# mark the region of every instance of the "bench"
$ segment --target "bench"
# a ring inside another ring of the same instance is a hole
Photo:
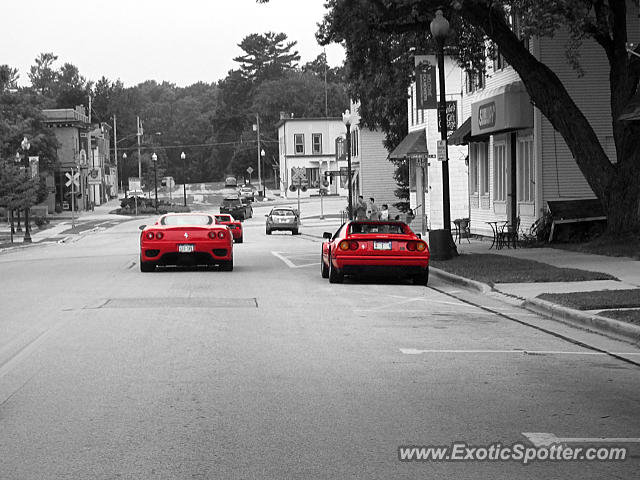
[[[556,225],[574,223],[606,220],[607,218],[599,199],[578,199],[580,200],[547,201],[549,211],[552,217],[552,222],[549,237],[549,242],[552,241]]]

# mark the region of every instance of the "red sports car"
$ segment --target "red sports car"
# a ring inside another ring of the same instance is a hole
[[[225,271],[233,271],[233,240],[231,232],[226,225],[217,225],[214,216],[204,213],[170,213],[161,216],[152,226],[141,225],[140,248],[140,271],[145,272],[153,272],[157,265],[218,265]]]
[[[321,273],[323,278],[329,278],[330,283],[342,283],[344,275],[373,274],[390,274],[403,277],[411,277],[415,284],[427,285],[429,274],[429,261],[430,255],[427,244],[411,230],[409,226],[401,222],[351,221],[342,225],[335,234],[325,232],[323,236],[327,240],[322,244]]]
[[[215,217],[216,224],[224,225],[228,226],[232,233],[234,241],[237,243],[243,243],[243,234],[242,223],[234,219],[231,215],[227,214],[217,214],[213,216]]]

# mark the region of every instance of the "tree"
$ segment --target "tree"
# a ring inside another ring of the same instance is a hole
[[[430,22],[436,9],[441,6],[454,27],[456,49],[454,53],[466,68],[471,60],[475,68],[482,68],[483,51],[477,47],[485,45],[477,39],[490,40],[519,75],[532,101],[564,139],[587,181],[607,211],[609,232],[616,233],[640,229],[640,123],[619,121],[618,117],[634,98],[640,79],[640,58],[628,55],[626,50],[628,13],[627,6],[638,3],[624,0],[509,0],[489,2],[485,0],[400,0],[380,2],[328,0],[329,11],[318,33],[322,42],[344,42],[347,49],[347,64],[350,80],[373,82],[380,79],[370,70],[385,69],[385,64],[364,65],[362,60],[372,54],[368,47],[372,37],[391,38],[399,42],[413,34],[428,35]],[[550,68],[531,54],[516,33],[532,36],[552,36],[563,29],[569,30],[571,41],[567,48],[567,55],[574,65],[579,66],[578,46],[585,40],[593,40],[605,52],[609,66],[610,111],[606,113],[612,124],[617,162],[610,162],[592,126],[573,100],[560,80]],[[513,32],[508,21],[508,14],[517,11],[521,19],[521,32]],[[359,89],[356,83],[356,93],[368,93],[366,88]],[[379,83],[391,82],[388,78]]]
[[[55,61],[57,61],[58,57],[50,52],[48,53],[42,53],[35,59],[36,65],[32,66],[28,75],[31,81],[32,87],[42,95],[47,96],[53,96],[58,73],[52,68]]]
[[[11,89],[17,89],[17,81],[19,77],[18,70],[10,67],[5,64],[0,66],[0,94],[6,90]]]
[[[285,73],[295,69],[300,58],[297,50],[292,51],[297,42],[293,41],[287,42],[287,34],[281,33],[268,32],[264,34],[252,34],[245,37],[238,45],[246,54],[233,59],[240,64],[240,70],[245,77],[257,83],[282,77]]]

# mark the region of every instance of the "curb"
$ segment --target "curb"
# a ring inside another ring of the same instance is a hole
[[[597,332],[621,337],[625,340],[640,341],[640,326],[608,318],[594,314],[587,313],[543,300],[535,298],[525,300],[521,306],[536,313],[542,314],[553,319],[570,325]]]
[[[482,293],[489,293],[493,291],[493,288],[487,284],[462,277],[431,266],[430,269],[431,273],[437,277],[445,281],[473,289],[478,291]]]

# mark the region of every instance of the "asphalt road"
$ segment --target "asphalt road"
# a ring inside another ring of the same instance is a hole
[[[566,479],[637,478],[640,467],[640,351],[635,347],[563,327],[554,327],[530,313],[492,297],[463,291],[432,278],[428,288],[374,279],[331,285],[319,276],[319,240],[307,235],[264,234],[263,211],[257,208],[255,218],[245,222],[245,243],[235,247],[235,271],[169,269],[145,275],[138,268],[138,225],[149,221],[133,221],[86,233],[65,244],[43,244],[0,255],[0,479],[348,479]],[[514,461],[399,462],[398,446],[448,445],[458,441],[477,446],[522,442],[530,446],[555,437],[572,446],[612,445],[629,447],[626,462],[536,462],[526,466]]]

